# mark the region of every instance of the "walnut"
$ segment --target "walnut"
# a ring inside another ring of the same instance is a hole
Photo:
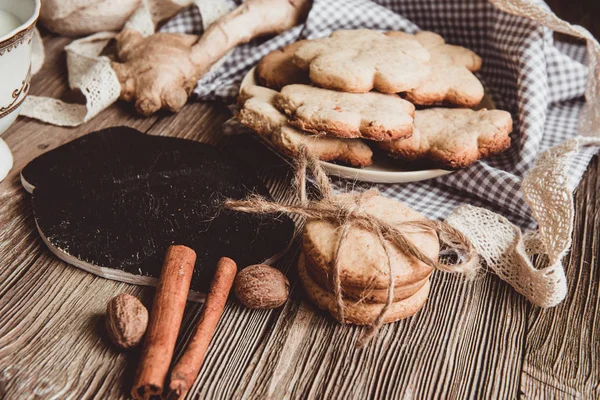
[[[276,308],[284,304],[288,298],[290,285],[288,279],[278,270],[267,265],[256,265],[248,266],[237,274],[234,284],[234,293],[241,303],[250,308],[271,309]]]
[[[139,344],[146,330],[148,322],[148,312],[146,308],[136,297],[123,293],[110,300],[107,306],[106,323],[106,327],[110,340],[117,346],[123,349],[129,349],[134,347]]]

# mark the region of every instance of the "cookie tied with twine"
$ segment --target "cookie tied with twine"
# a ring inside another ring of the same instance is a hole
[[[288,205],[271,201],[257,195],[251,196],[245,200],[229,200],[224,204],[227,208],[243,212],[264,214],[271,213],[282,213],[298,215],[308,219],[323,220],[338,226],[341,231],[334,258],[331,272],[333,291],[336,302],[336,311],[333,316],[340,322],[345,323],[345,307],[340,272],[340,255],[352,227],[358,227],[374,234],[385,252],[383,268],[387,270],[387,297],[380,310],[356,344],[361,347],[367,344],[384,322],[388,311],[394,302],[396,285],[393,264],[392,246],[406,255],[413,258],[435,270],[460,274],[469,279],[473,279],[477,274],[479,267],[479,259],[475,250],[467,238],[459,231],[444,222],[422,219],[393,224],[365,211],[361,206],[366,201],[375,196],[380,196],[379,191],[372,189],[361,193],[355,192],[339,195],[333,193],[329,179],[320,165],[318,159],[303,148],[296,162],[296,173],[294,181],[300,200],[300,204]],[[419,231],[437,233],[442,250],[452,250],[461,259],[456,263],[451,263],[432,258],[409,239],[410,234]],[[312,176],[317,190],[317,199],[309,200],[306,191],[308,170]]]
[[[410,298],[428,282],[433,268],[411,256],[395,246],[388,246],[390,255],[389,259],[391,267],[386,267],[388,259],[386,252],[377,236],[359,226],[351,225],[340,248],[340,238],[343,233],[338,224],[323,220],[309,219],[305,224],[302,240],[303,266],[299,259],[298,266],[299,274],[309,296],[315,293],[318,285],[325,290],[326,297],[320,301],[312,299],[319,307],[337,314],[334,297],[335,284],[331,273],[337,261],[340,280],[346,311],[353,305],[357,312],[353,314],[345,312],[345,322],[360,325],[370,324],[382,305],[387,301],[389,281],[388,271],[392,271],[395,284],[394,289],[394,307],[397,311],[403,303],[397,303]],[[377,195],[377,192],[373,191],[360,199],[359,210],[382,220],[405,231],[407,239],[433,261],[438,259],[440,246],[438,236],[434,230],[410,229],[405,227],[404,222],[427,221],[423,215],[396,200]],[[402,312],[393,313],[391,308],[385,321],[396,320],[416,313]],[[352,193],[338,195],[338,200],[354,202],[357,198]],[[308,272],[301,276],[300,271],[303,267]]]

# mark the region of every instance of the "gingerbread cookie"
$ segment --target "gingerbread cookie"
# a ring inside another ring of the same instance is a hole
[[[481,67],[482,63],[482,59],[475,53],[469,49],[460,46],[447,44],[443,38],[443,37],[436,33],[428,31],[422,31],[415,34],[416,39],[430,52],[432,61],[441,56],[448,59],[447,63],[450,65],[466,67],[469,71],[474,72],[478,71]]]
[[[409,137],[412,133],[413,125],[414,105],[394,94],[384,94],[375,92],[363,93],[345,93],[304,85],[295,84],[284,87],[275,99],[275,106],[287,115],[290,124],[305,131],[331,136],[346,138],[362,138],[379,141],[386,140],[392,140]]]
[[[382,143],[378,145],[390,155],[408,161],[419,161],[427,165],[453,169],[466,167],[479,159],[502,152],[508,148],[511,142],[509,135],[512,130],[512,117],[507,111],[482,109],[476,111],[468,109],[433,108],[415,111],[415,129],[412,137],[407,139]]]
[[[239,100],[243,106],[238,117],[240,122],[256,132],[278,150],[284,154],[293,157],[297,156],[300,146],[304,145],[318,158],[325,161],[336,161],[353,166],[361,167],[370,165],[372,161],[372,150],[362,141],[354,139],[342,139],[327,137],[320,137],[308,134],[288,125],[286,117],[272,105],[277,92],[267,88],[256,86],[243,87]]]
[[[344,247],[339,259],[339,267],[341,286],[363,291],[367,288],[387,290],[389,283],[389,272],[386,253],[376,234],[354,225],[349,231],[343,243]],[[406,231],[407,238],[433,260],[437,260],[439,252],[439,241],[435,231],[424,231],[409,227],[405,223],[411,221],[421,221],[426,219],[421,214],[399,202],[379,195],[375,195],[364,199],[359,209]],[[319,281],[324,282],[331,278],[331,273],[341,233],[339,226],[328,221],[311,219],[306,222],[302,243],[303,251],[319,271],[316,276],[320,276]],[[409,285],[426,279],[432,273],[432,268],[402,250],[390,244],[391,265],[396,285]],[[355,202],[354,197],[349,195],[339,195],[340,201]]]
[[[431,58],[430,62],[431,72],[427,79],[419,86],[405,93],[405,98],[415,104],[424,105],[447,103],[464,107],[474,107],[480,103],[484,94],[484,89],[480,81],[471,71],[477,71],[481,66],[481,58],[473,52],[465,48],[446,44],[441,36],[432,32],[422,31],[413,36],[430,52]],[[396,37],[411,37],[411,35],[401,32],[388,32],[388,35]]]
[[[314,281],[308,273],[304,264],[304,255],[301,254],[298,261],[298,274],[306,293],[310,300],[320,308],[328,312],[335,318],[337,318],[337,302],[334,294],[325,290]],[[390,323],[412,316],[423,307],[428,297],[430,289],[430,283],[428,279],[425,284],[413,295],[403,300],[393,302],[385,315],[383,319],[383,323]],[[371,324],[381,311],[383,304],[361,302],[345,299],[344,302],[344,314],[345,320],[339,322],[349,323],[359,325],[366,325]]]
[[[301,40],[274,51],[266,55],[258,64],[256,68],[256,75],[259,82],[262,85],[275,90],[279,90],[284,86],[296,83],[310,83],[307,72],[301,69],[292,62],[296,50],[304,43],[309,42],[306,40]]]
[[[365,93],[373,89],[385,93],[395,93],[408,91],[421,85],[429,75],[429,53],[416,38],[407,36],[399,37],[390,36],[373,30],[361,29],[359,30],[342,30],[332,33],[330,37],[309,41],[301,45],[295,53],[294,62],[300,68],[309,71],[310,80],[316,85],[324,88],[355,93]]]

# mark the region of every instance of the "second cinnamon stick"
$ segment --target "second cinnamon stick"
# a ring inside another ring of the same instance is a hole
[[[237,272],[236,263],[230,258],[222,257],[219,261],[206,299],[193,335],[184,353],[171,374],[168,399],[179,399],[183,398],[192,385],[198,375],[208,348],[226,303]]]
[[[149,399],[153,397],[162,395],[164,384],[172,358],[184,311],[196,259],[196,253],[191,249],[185,246],[174,245],[168,248],[162,269],[153,304],[148,327],[131,394],[134,399]]]

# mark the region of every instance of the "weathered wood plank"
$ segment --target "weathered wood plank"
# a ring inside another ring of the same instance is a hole
[[[555,308],[547,310],[532,308],[529,317],[521,389],[524,398],[600,398],[600,267],[598,260],[600,253],[600,239],[598,235],[600,231],[600,165],[596,156],[575,195],[576,213],[571,252],[565,262],[569,291],[566,300]]]
[[[364,349],[355,349],[354,344],[361,329],[345,327],[333,322],[331,318],[302,301],[302,290],[296,284],[294,305],[286,307],[280,320],[268,334],[267,343],[255,356],[256,369],[246,378],[247,383],[239,388],[234,397],[265,398],[496,398],[515,398],[518,392],[525,323],[525,301],[495,277],[485,277],[472,285],[438,273],[433,280],[432,293],[426,307],[413,318],[383,327],[377,339]],[[496,378],[501,373],[503,377],[501,381]]]
[[[150,134],[165,136],[174,136],[187,139],[201,141],[215,145],[222,138],[222,125],[231,115],[225,106],[218,104],[196,103],[190,103],[183,108],[178,114],[171,114],[161,113],[161,118],[146,132]]]
[[[127,358],[112,349],[102,334],[102,318],[106,305],[105,300],[122,291],[139,294],[140,288],[98,278],[58,261],[42,244],[35,229],[27,196],[21,190],[8,196],[1,196],[0,211],[3,219],[14,216],[16,219],[1,227],[0,256],[2,263],[0,310],[0,392],[3,398],[82,398],[87,390],[93,390],[105,397],[114,397],[122,392],[119,382],[126,366]],[[114,382],[108,385],[99,383]]]

